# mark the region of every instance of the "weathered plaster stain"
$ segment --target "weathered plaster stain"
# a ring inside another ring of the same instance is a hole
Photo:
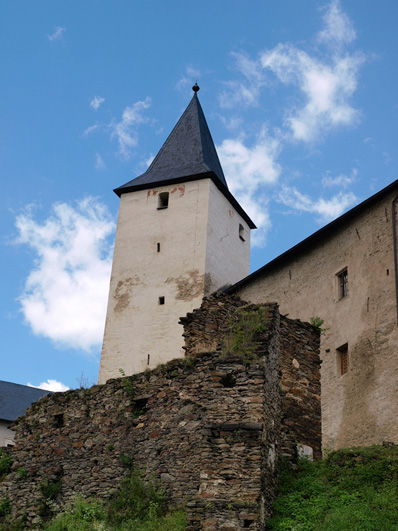
[[[129,305],[131,299],[133,286],[139,282],[139,277],[135,275],[134,279],[130,277],[124,280],[120,280],[117,284],[114,294],[114,299],[116,303],[114,307],[114,311],[118,313],[126,309]]]
[[[185,274],[178,277],[169,277],[165,282],[175,284],[177,291],[176,300],[180,300],[189,301],[194,299],[202,295],[205,283],[205,274],[200,274],[198,269],[190,271]]]

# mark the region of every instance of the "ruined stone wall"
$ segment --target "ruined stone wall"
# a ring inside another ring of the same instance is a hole
[[[109,498],[127,472],[121,461],[121,455],[130,456],[134,465],[161,480],[166,489],[166,499],[170,507],[187,506],[188,530],[264,529],[277,488],[279,450],[293,456],[295,444],[301,440],[318,448],[315,433],[306,433],[305,415],[313,414],[316,427],[319,419],[316,409],[305,408],[300,400],[282,411],[281,376],[287,387],[287,374],[292,371],[290,358],[280,364],[281,345],[292,353],[295,344],[295,359],[300,363],[299,378],[290,388],[304,401],[312,399],[305,389],[317,389],[318,382],[315,367],[317,337],[312,327],[282,319],[282,329],[277,305],[248,306],[238,299],[218,295],[205,300],[202,308],[184,318],[188,357],[130,377],[111,380],[105,385],[48,395],[34,405],[15,424],[16,444],[12,451],[13,471],[0,486],[0,498],[6,496],[10,499],[14,518],[28,513],[28,526],[35,522],[43,499],[41,484],[61,482],[61,488],[56,501],[60,507],[70,503],[75,496]],[[255,352],[251,358],[224,350],[223,345],[237,314],[236,309],[243,306],[246,312],[262,310],[267,325],[256,334]],[[196,342],[212,347],[210,352],[194,352]],[[295,430],[296,425],[286,423],[286,416],[297,423],[297,429],[291,437],[288,430]]]
[[[310,325],[281,316],[280,325],[280,353],[281,387],[283,395],[282,444],[282,455],[294,460],[297,447],[307,447],[312,450],[308,453],[317,459],[322,458],[321,438],[321,400],[320,361],[319,352],[320,334]]]
[[[280,316],[280,359],[281,391],[283,398],[283,414],[281,419],[282,435],[281,443],[282,454],[291,460],[296,457],[298,445],[308,447],[314,458],[320,458],[322,453],[321,446],[321,392],[319,347],[320,343],[320,333],[312,325]],[[201,307],[180,320],[184,325],[185,350],[188,357],[211,350],[222,351],[225,336],[229,333],[232,321],[237,309],[253,308],[257,306],[243,301],[237,296],[219,293],[204,299]],[[277,304],[268,304],[270,313],[277,311]]]
[[[232,522],[236,529],[261,529],[261,521],[269,512],[276,485],[279,431],[277,423],[270,413],[280,415],[278,367],[279,343],[278,318],[275,312],[259,345],[262,354],[256,363],[245,365],[239,357],[226,359],[215,353],[203,354],[188,362],[175,360],[160,368],[125,379],[115,379],[105,385],[48,396],[34,406],[15,424],[16,442],[13,452],[13,471],[1,486],[2,495],[10,498],[14,515],[28,514],[30,521],[35,521],[42,497],[40,486],[44,481],[56,482],[61,478],[62,486],[57,501],[64,506],[77,495],[109,498],[126,472],[120,460],[122,453],[131,456],[135,465],[162,480],[167,489],[167,500],[172,507],[188,503],[188,519],[191,529],[205,529],[209,521]],[[266,498],[260,497],[264,484],[270,485]]]

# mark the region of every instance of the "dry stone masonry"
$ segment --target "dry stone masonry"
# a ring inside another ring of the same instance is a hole
[[[12,453],[13,469],[0,486],[0,498],[9,497],[14,518],[27,514],[29,527],[38,522],[43,499],[43,484],[57,487],[56,503],[61,507],[71,502],[75,496],[96,497],[106,500],[111,496],[126,473],[121,456],[130,456],[134,465],[161,480],[166,489],[166,498],[170,507],[186,505],[188,530],[263,530],[277,489],[279,454],[293,457],[299,445],[311,447],[315,457],[320,455],[320,430],[319,335],[313,327],[280,317],[277,305],[247,305],[238,298],[216,295],[204,300],[202,307],[183,318],[187,359],[177,359],[148,372],[111,380],[104,385],[49,395],[34,405],[15,423],[16,443]],[[253,319],[256,324],[254,337],[242,335],[242,317]],[[237,343],[242,352],[234,350]]]

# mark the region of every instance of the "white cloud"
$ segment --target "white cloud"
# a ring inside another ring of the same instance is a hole
[[[111,264],[111,244],[108,237],[114,233],[115,223],[105,206],[93,198],[86,198],[73,206],[63,203],[55,204],[49,217],[42,222],[35,221],[31,209],[15,218],[18,231],[16,243],[28,245],[36,255],[34,267],[28,276],[23,293],[19,299],[25,320],[36,335],[48,338],[61,347],[82,349],[88,352],[101,344],[105,319]]]
[[[30,387],[32,387],[44,390],[55,392],[64,392],[70,389],[70,388],[65,385],[61,382],[58,381],[54,379],[48,379],[46,382],[42,382],[41,384],[37,386],[33,385],[30,383],[26,384]]]
[[[301,212],[315,213],[319,216],[317,220],[320,223],[329,222],[343,214],[345,210],[352,206],[357,201],[357,197],[352,193],[346,193],[340,192],[329,199],[325,199],[322,197],[315,200],[310,197],[309,195],[300,193],[297,189],[293,187],[283,186],[276,199],[283,204]]]
[[[236,68],[244,78],[243,82],[236,80],[225,82],[227,88],[220,94],[219,101],[221,107],[226,109],[231,108],[233,109],[240,105],[247,107],[252,106],[258,106],[261,88],[265,85],[265,79],[262,67],[259,61],[253,60],[245,54],[239,53],[232,53],[236,63]]]
[[[258,227],[253,240],[253,244],[260,245],[265,242],[265,236],[271,225],[268,212],[268,202],[260,197],[259,188],[264,185],[273,185],[277,182],[281,170],[279,165],[276,161],[280,148],[278,140],[268,136],[264,128],[253,146],[249,147],[245,145],[243,138],[231,139],[226,139],[217,148],[221,163],[227,177],[230,190]]]
[[[96,112],[98,109],[105,100],[106,99],[100,96],[96,96],[90,101],[90,105]]]
[[[137,145],[138,141],[137,128],[140,124],[148,122],[148,118],[143,116],[143,111],[151,106],[150,99],[148,96],[145,100],[136,102],[131,106],[125,108],[122,114],[121,122],[109,124],[112,130],[111,138],[116,137],[118,141],[120,154],[125,158],[129,158],[131,149]]]
[[[356,89],[359,68],[365,59],[361,54],[334,56],[327,61],[322,61],[289,44],[280,44],[272,50],[265,52],[261,56],[261,62],[264,68],[272,71],[282,83],[297,85],[306,99],[305,104],[301,108],[288,110],[286,118],[286,125],[290,128],[294,139],[306,142],[311,142],[318,139],[321,134],[335,127],[354,125],[359,119],[359,112],[350,105],[351,98]]]
[[[56,27],[54,33],[50,35],[48,35],[48,39],[51,41],[54,41],[60,39],[65,31],[66,31],[66,28],[60,27]]]
[[[343,174],[339,175],[336,177],[332,177],[328,175],[322,179],[322,185],[325,187],[337,187],[345,189],[350,185],[357,181],[358,170],[355,167],[352,171],[350,177]]]
[[[323,27],[317,36],[318,43],[328,43],[327,53],[323,53],[313,47],[311,53],[289,43],[280,43],[272,49],[263,51],[255,61],[243,53],[235,53],[236,69],[242,78],[226,82],[226,89],[220,94],[220,107],[235,109],[261,105],[261,92],[263,87],[270,83],[269,71],[282,83],[295,86],[298,90],[295,104],[290,103],[286,109],[284,125],[289,132],[290,139],[311,142],[321,138],[323,134],[335,128],[355,125],[359,121],[360,112],[350,103],[357,87],[359,70],[364,61],[364,55],[358,52],[348,53],[344,51],[344,47],[355,40],[356,34],[352,23],[349,18],[343,11],[338,0],[331,0],[323,17]]]
[[[197,81],[201,74],[201,72],[197,69],[191,66],[187,66],[184,73],[179,80],[176,85],[176,88],[185,90],[188,86],[193,86],[196,81]]]
[[[98,129],[99,126],[97,125],[93,125],[88,127],[83,131],[83,135],[86,136],[88,135],[97,129]]]
[[[318,33],[318,41],[334,46],[349,43],[356,39],[356,32],[354,27],[348,16],[341,10],[340,0],[332,0],[327,8],[323,17],[324,25],[324,29]]]
[[[99,153],[96,153],[96,157],[95,168],[99,170],[105,170],[107,167],[103,159]]]

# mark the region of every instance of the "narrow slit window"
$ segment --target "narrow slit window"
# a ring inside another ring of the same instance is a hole
[[[169,193],[167,192],[163,192],[159,194],[158,199],[158,210],[160,209],[164,209],[168,208],[169,200]]]
[[[159,254],[160,250],[160,244],[158,241],[157,246],[157,251]]]
[[[338,357],[338,363],[340,370],[340,375],[345,375],[348,371],[349,363],[348,344],[346,344],[337,349]]]
[[[242,224],[239,224],[239,238],[243,241],[245,241],[245,232],[244,228]]]
[[[165,298],[164,296],[160,296],[159,299],[159,305],[164,305],[165,303]]]
[[[348,296],[348,272],[347,268],[346,268],[337,275],[338,285],[338,298],[339,300],[343,298]]]
[[[64,426],[64,415],[62,414],[56,414],[55,416],[54,414],[55,427],[60,428]]]

